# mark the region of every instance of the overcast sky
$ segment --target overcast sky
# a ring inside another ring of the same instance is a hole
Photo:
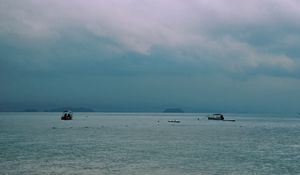
[[[300,0],[253,0],[249,1],[231,0],[76,0],[21,0],[0,0],[0,110],[35,108],[44,109],[63,106],[90,107],[99,110],[124,111],[160,111],[168,107],[180,107],[187,111],[244,112],[300,112]]]

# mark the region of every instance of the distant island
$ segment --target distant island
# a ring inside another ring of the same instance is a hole
[[[39,112],[39,110],[35,109],[25,109],[21,111],[19,112]]]
[[[61,112],[69,110],[75,112],[95,112],[94,110],[90,108],[80,107],[61,107],[57,108],[49,109],[42,110],[44,109],[38,109],[30,108],[22,110],[14,111],[17,112]]]
[[[93,109],[81,107],[75,108],[77,107],[62,107],[60,108],[56,108],[48,110],[45,110],[45,112],[62,112],[68,110],[75,112],[95,112]]]
[[[165,113],[184,113],[184,111],[182,109],[178,108],[168,108],[163,111]]]

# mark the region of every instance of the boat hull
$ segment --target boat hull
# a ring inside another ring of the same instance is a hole
[[[72,117],[68,116],[63,116],[62,115],[61,120],[72,120]]]
[[[208,120],[224,120],[224,119],[217,117],[218,118],[214,117],[208,117]]]

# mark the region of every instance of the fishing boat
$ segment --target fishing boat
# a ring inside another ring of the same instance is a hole
[[[64,111],[61,117],[61,120],[72,120],[73,116],[73,112],[71,111]]]
[[[170,120],[167,122],[174,123],[180,123],[180,121],[178,120]]]
[[[208,120],[224,120],[224,116],[221,114],[213,114],[209,116],[208,115]]]
[[[208,120],[215,120],[228,121],[235,122],[235,120],[229,119],[231,120],[225,119],[224,118],[223,114],[213,114],[209,116],[208,115]]]

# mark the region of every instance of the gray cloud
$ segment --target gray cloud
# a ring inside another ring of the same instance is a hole
[[[114,53],[135,52],[147,55],[152,53],[154,47],[162,47],[175,52],[177,51],[187,54],[181,57],[173,57],[173,59],[182,59],[186,61],[197,60],[211,62],[212,64],[223,65],[222,69],[229,72],[268,67],[285,71],[295,75],[299,73],[294,71],[299,68],[298,52],[295,56],[295,50],[299,50],[296,45],[299,41],[299,26],[298,21],[300,17],[299,2],[291,0],[287,1],[253,1],[249,2],[231,1],[192,1],[186,2],[178,0],[172,1],[133,1],[129,0],[119,1],[84,1],[80,0],[72,1],[42,1],[29,0],[16,3],[1,1],[1,37],[9,35],[17,38],[26,43],[46,43],[53,47],[64,38],[65,33],[70,33],[80,41],[82,36],[76,36],[78,29],[99,38],[106,38],[114,42],[113,46],[100,39],[98,43],[91,41],[99,47],[104,47]],[[287,48],[278,53],[273,51],[284,46]],[[294,48],[291,52],[290,47]]]
[[[113,79],[122,82],[128,87],[115,101],[125,100],[131,92],[130,84],[134,84],[132,88],[136,90],[146,87],[132,83],[143,77],[140,83],[157,90],[160,95],[171,99],[164,102],[167,104],[182,100],[195,106],[199,103],[192,94],[197,93],[196,89],[190,90],[186,97],[176,95],[180,90],[181,84],[174,82],[190,78],[192,83],[187,83],[186,89],[194,84],[199,87],[204,83],[210,84],[212,79],[219,81],[225,84],[238,82],[242,84],[238,94],[248,99],[252,98],[244,94],[251,92],[246,86],[245,79],[257,84],[262,83],[261,77],[268,77],[266,82],[282,81],[295,87],[299,87],[300,82],[296,83],[300,77],[300,13],[300,3],[295,0],[267,0],[261,1],[257,0],[244,2],[235,0],[226,1],[216,0],[193,0],[189,1],[175,0],[154,0],[150,1],[144,0],[100,1],[92,0],[87,2],[82,0],[64,1],[55,0],[49,1],[25,0],[20,2],[0,0],[0,48],[1,52],[0,61],[0,80],[6,84],[1,92],[5,101],[18,101],[17,96],[9,95],[17,91],[25,98],[27,93],[33,96],[35,87],[41,87],[46,90],[45,86],[31,83],[38,80],[49,86],[63,83],[63,79],[70,79],[70,83],[75,83],[76,78],[101,89],[100,82],[113,86],[119,86],[120,84],[111,84]],[[168,82],[179,89],[173,88],[174,94],[168,92],[168,87],[157,89],[155,85],[151,85],[156,78],[159,85]],[[110,90],[108,85],[99,96],[95,95],[91,103],[95,103],[100,96],[106,94],[118,94],[118,90]],[[145,97],[139,93],[131,104],[143,103],[139,96],[151,99],[150,96]],[[96,88],[88,88],[87,96],[91,97],[98,92]],[[57,89],[49,92],[58,98],[62,93]],[[212,90],[211,96],[217,96],[219,90],[224,86]],[[81,88],[76,89],[69,95],[78,94]],[[267,88],[257,85],[253,91]],[[237,95],[232,94],[228,84],[228,93],[238,99]],[[148,104],[155,104],[155,99],[144,102]],[[24,92],[20,91],[16,86],[23,86]],[[29,81],[27,88],[22,78]],[[281,87],[288,91],[294,88]],[[281,90],[273,90],[275,95]],[[202,89],[201,93],[205,94],[206,89]],[[141,92],[156,93],[145,90]],[[161,75],[167,79],[160,79]],[[114,100],[109,100],[112,105]],[[156,101],[165,101],[161,99]]]

